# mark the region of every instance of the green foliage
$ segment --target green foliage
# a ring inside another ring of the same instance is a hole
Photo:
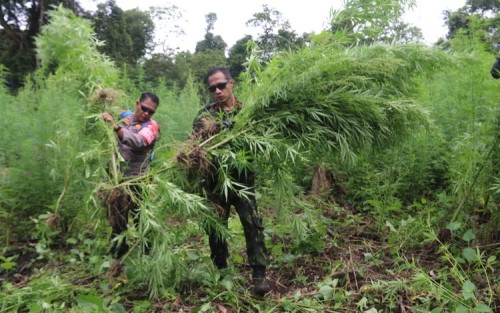
[[[228,54],[228,61],[231,74],[237,82],[239,76],[245,69],[244,65],[249,55],[247,47],[247,42],[252,41],[252,36],[247,35],[242,38],[236,41],[236,43],[229,49]]]
[[[401,19],[405,11],[415,6],[415,0],[378,0],[374,1],[368,0],[349,0],[344,2],[344,7],[339,10],[332,11],[331,15],[330,30],[335,33],[342,33],[346,35],[351,43],[371,44],[375,42],[409,42],[421,40],[422,36],[421,31],[402,22]]]
[[[446,54],[421,46],[415,45],[354,47],[345,49],[334,44],[316,44],[310,47],[289,55],[275,58],[260,75],[256,76],[257,87],[244,87],[242,98],[247,106],[238,118],[242,120],[237,126],[251,128],[253,132],[261,135],[276,132],[283,138],[294,143],[294,146],[315,156],[331,154],[339,155],[342,161],[348,163],[354,162],[359,151],[367,146],[380,147],[403,137],[417,125],[426,122],[426,112],[411,98],[416,94],[417,88],[416,80],[419,76],[434,71],[448,62]]]
[[[5,249],[0,256],[0,311],[58,311],[145,312],[152,311],[329,312],[350,311],[494,312],[498,283],[497,239],[499,218],[498,131],[498,86],[488,74],[493,55],[481,52],[482,45],[459,38],[450,44],[458,51],[453,54],[417,45],[379,45],[346,47],[346,36],[324,33],[315,37],[308,48],[274,58],[264,69],[255,53],[250,55],[236,93],[245,106],[232,131],[223,131],[208,141],[186,140],[201,99],[196,80],[188,71],[192,56],[188,53],[174,57],[187,86],[180,91],[159,78],[157,85],[142,81],[147,74],[140,70],[135,81],[97,52],[98,43],[88,23],[59,8],[52,13],[51,22],[38,40],[43,67],[15,98],[0,88],[1,125],[0,138],[0,224],[2,241],[9,248],[22,238],[23,246],[18,249]],[[210,204],[198,193],[197,184],[203,176],[196,163],[179,163],[180,154],[220,160],[221,193],[233,188],[244,197],[249,191],[235,183],[230,169],[258,171],[256,196],[266,221],[265,239],[272,258],[268,271],[274,290],[264,301],[249,296],[243,231],[236,216],[230,216],[229,231],[220,225]],[[103,109],[115,112],[132,104],[138,94],[147,89],[159,94],[161,102],[155,117],[163,131],[149,175],[125,182],[109,179],[104,169],[116,147],[114,133],[98,118]],[[138,184],[144,192],[140,204],[137,226],[131,220],[126,236],[132,248],[123,260],[123,273],[113,273],[115,264],[107,254],[109,229],[98,193],[115,188],[129,189]],[[329,194],[323,201],[303,194],[310,176],[306,172],[315,161],[330,166],[343,194]],[[221,235],[231,240],[230,268],[221,272],[212,267],[203,226],[213,225]],[[111,101],[97,101],[108,95]],[[124,91],[111,90],[120,85]]]
[[[178,67],[175,63],[173,58],[165,54],[158,53],[154,53],[148,58],[144,60],[144,64],[142,66],[144,70],[144,79],[154,85],[158,85],[163,84],[169,87],[174,88],[173,86],[184,87],[185,82],[181,80],[181,74]]]
[[[70,79],[81,82],[77,89],[82,92],[85,96],[89,95],[100,86],[113,87],[117,80],[118,73],[112,62],[105,56],[98,52],[98,46],[103,44],[97,40],[89,22],[75,16],[72,12],[59,6],[58,10],[50,11],[50,24],[46,25],[41,31],[41,35],[36,38],[37,51],[41,64],[45,68],[49,69],[56,67],[56,72],[66,80]]]
[[[211,49],[205,50],[194,54],[190,60],[189,65],[189,69],[195,81],[200,83],[200,85],[204,83],[206,73],[212,68],[222,66],[222,67],[227,66],[227,60],[225,54],[223,50],[215,49]],[[206,90],[204,88],[200,90]]]
[[[182,90],[178,94],[174,94],[175,90],[169,90],[170,95],[166,97],[160,92],[161,98],[165,103],[168,108],[165,114],[162,114],[157,117],[159,121],[164,121],[162,131],[162,137],[165,142],[170,143],[177,141],[183,141],[187,138],[189,133],[191,132],[193,120],[200,108],[200,98],[197,92],[198,90],[192,77],[188,77],[186,84]]]
[[[441,73],[427,85],[425,92],[425,100],[434,117],[434,124],[440,131],[446,140],[450,153],[447,161],[449,165],[449,174],[452,185],[452,193],[459,204],[460,210],[464,206],[470,211],[475,207],[483,207],[487,210],[494,210],[498,199],[490,190],[499,174],[498,169],[498,128],[499,111],[496,96],[498,85],[487,75],[487,68],[491,66],[491,55],[474,52],[465,54],[458,68],[451,68]],[[466,71],[469,75],[462,75]],[[471,47],[475,47],[472,42]]]
[[[388,217],[394,216],[403,211],[403,207],[419,209],[422,201],[432,201],[441,193],[450,192],[450,177],[448,161],[451,153],[444,140],[435,128],[427,129],[416,129],[416,133],[400,144],[379,151],[367,150],[362,153],[354,166],[343,169],[346,177],[350,177],[345,182],[348,197],[350,202],[360,206],[362,210],[370,212],[379,218],[382,226]],[[335,166],[334,159],[331,166]]]
[[[482,42],[486,51],[493,52],[500,50],[498,44],[500,36],[499,21],[500,23],[498,12],[500,9],[500,2],[494,1],[468,0],[464,6],[454,11],[445,11],[445,20],[448,27],[448,32],[447,39],[454,41],[460,41],[460,37],[476,38]]]
[[[61,5],[76,12],[81,9],[76,1],[57,0],[33,1],[29,0],[13,0],[0,2],[0,23],[2,27],[0,30],[0,64],[4,65],[10,70],[7,74],[4,81],[10,90],[14,92],[23,85],[26,77],[38,67],[35,50],[34,39],[39,33],[43,25],[47,23],[47,13],[54,9],[54,7]]]
[[[115,1],[111,0],[104,3],[98,4],[96,11],[88,17],[93,23],[97,38],[105,43],[99,46],[99,51],[105,54],[121,66],[125,63],[129,65],[135,65],[145,54],[151,50],[154,30],[154,24],[149,13],[136,9],[124,11],[116,5]]]
[[[77,160],[77,155],[86,145],[86,141],[83,137],[76,145],[72,144],[78,135],[79,126],[75,116],[79,116],[83,102],[74,96],[72,85],[66,84],[67,90],[62,89],[58,86],[49,85],[47,89],[40,91],[34,96],[30,89],[20,92],[18,96],[1,103],[4,108],[19,101],[23,103],[16,112],[7,110],[3,116],[5,120],[5,125],[9,125],[9,130],[2,128],[3,166],[6,170],[6,174],[2,180],[2,192],[9,201],[3,208],[21,221],[28,215],[36,216],[48,209],[64,216],[75,216],[78,211],[77,206],[65,213],[59,212],[60,207],[72,203],[82,195],[81,183],[75,179],[81,175],[83,169]]]
[[[209,50],[219,50],[223,52],[224,53],[227,46],[227,45],[224,41],[220,35],[215,35],[211,32],[207,32],[205,35],[204,40],[200,41],[196,44],[195,54],[201,52]]]
[[[297,35],[291,28],[288,20],[284,19],[281,12],[264,4],[262,7],[262,11],[253,14],[253,18],[247,21],[246,25],[261,29],[257,38],[256,41],[260,48],[258,57],[267,62],[275,55],[282,51],[295,50],[304,46],[305,40]]]

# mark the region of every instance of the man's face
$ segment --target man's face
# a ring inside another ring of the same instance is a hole
[[[155,112],[157,107],[157,105],[149,98],[147,98],[142,101],[137,101],[136,103],[135,120],[140,123],[143,123],[149,120]]]
[[[222,72],[216,72],[208,78],[208,85],[209,90],[214,96],[215,101],[220,104],[228,103],[232,97],[232,93],[233,81],[231,80],[228,81]]]

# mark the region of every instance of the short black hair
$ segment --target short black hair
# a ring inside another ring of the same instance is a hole
[[[139,101],[141,102],[149,98],[152,102],[156,104],[156,106],[159,106],[159,99],[157,95],[151,92],[143,92],[140,97]]]
[[[217,67],[210,69],[205,78],[205,81],[208,85],[208,78],[218,72],[221,72],[225,77],[228,81],[232,79],[232,77],[228,68],[222,67]]]

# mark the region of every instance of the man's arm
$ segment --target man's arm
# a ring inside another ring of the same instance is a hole
[[[198,131],[204,127],[203,119],[204,119],[211,116],[211,115],[210,111],[214,105],[214,103],[210,103],[202,108],[197,114],[192,124],[193,126],[193,131],[197,132]]]
[[[118,123],[117,125],[112,115],[107,112],[102,113],[102,115],[105,122],[110,124],[113,128],[116,133],[117,133],[119,140],[122,140],[123,136],[123,129]]]
[[[120,139],[121,142],[135,149],[140,148],[144,148],[154,143],[157,139],[160,131],[159,126],[154,120],[150,120],[146,126],[141,129],[137,134],[125,128],[120,129],[122,136]]]

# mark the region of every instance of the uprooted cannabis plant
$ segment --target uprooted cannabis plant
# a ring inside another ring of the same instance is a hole
[[[319,162],[337,157],[342,164],[353,164],[360,151],[369,148],[384,148],[403,139],[410,133],[426,125],[428,121],[426,112],[414,98],[418,91],[420,77],[430,74],[452,61],[450,56],[442,51],[415,44],[401,45],[379,45],[346,47],[324,37],[303,50],[275,57],[263,71],[243,82],[238,97],[245,104],[234,120],[232,129],[225,129],[204,142],[205,136],[192,137],[181,150],[179,162],[202,171],[207,167],[206,162],[217,158],[220,165],[218,177],[222,178],[221,191],[234,185],[227,169],[236,168],[240,171],[253,166],[258,172],[265,173],[267,180],[272,182],[276,197],[290,198],[291,193],[281,194],[276,190],[293,190],[276,186],[292,186],[286,180],[285,171],[292,170],[295,159]],[[206,132],[212,132],[213,123],[206,121]]]

